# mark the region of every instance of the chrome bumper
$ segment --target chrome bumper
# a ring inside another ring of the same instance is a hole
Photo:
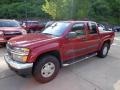
[[[4,57],[4,58],[6,62],[10,67],[18,70],[22,70],[26,69],[31,68],[33,67],[33,63],[22,63],[12,60],[8,55],[7,53]]]

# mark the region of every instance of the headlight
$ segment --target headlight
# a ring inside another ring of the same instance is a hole
[[[3,35],[3,33],[4,32],[0,31],[0,35]]]
[[[28,55],[29,53],[29,49],[27,48],[15,48],[17,47],[13,48],[14,52],[15,52],[21,55]]]
[[[14,60],[21,62],[26,62],[28,57],[29,53],[30,50],[27,48],[14,48],[14,51],[12,52],[12,56]]]
[[[13,54],[13,59],[15,60],[23,63],[27,61],[28,56],[26,55]]]

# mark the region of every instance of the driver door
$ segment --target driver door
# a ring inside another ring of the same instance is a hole
[[[84,55],[88,52],[87,51],[86,47],[88,46],[87,43],[87,38],[86,31],[84,23],[77,23],[75,24],[74,24],[69,32],[75,32],[76,33],[76,37],[72,38],[67,38],[65,39],[63,45],[62,43],[62,48],[63,50],[62,49],[63,53],[64,59],[67,60],[80,56]]]

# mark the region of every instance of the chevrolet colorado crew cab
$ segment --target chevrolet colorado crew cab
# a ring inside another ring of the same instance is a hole
[[[58,73],[60,68],[64,66],[67,66],[86,59],[92,57],[96,55],[101,58],[103,58],[107,56],[109,50],[112,43],[114,39],[114,32],[101,30],[98,30],[98,26],[97,26],[96,22],[90,21],[59,21],[54,23],[40,33],[37,33],[19,36],[13,38],[9,40],[6,47],[7,47],[7,53],[4,58],[10,69],[14,71],[18,74],[22,76],[29,74],[33,75],[35,79],[41,83],[45,83],[50,81],[54,79]]]

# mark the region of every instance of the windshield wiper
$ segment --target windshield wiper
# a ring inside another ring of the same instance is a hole
[[[55,25],[51,25],[52,29],[57,26],[57,23],[53,24]]]

